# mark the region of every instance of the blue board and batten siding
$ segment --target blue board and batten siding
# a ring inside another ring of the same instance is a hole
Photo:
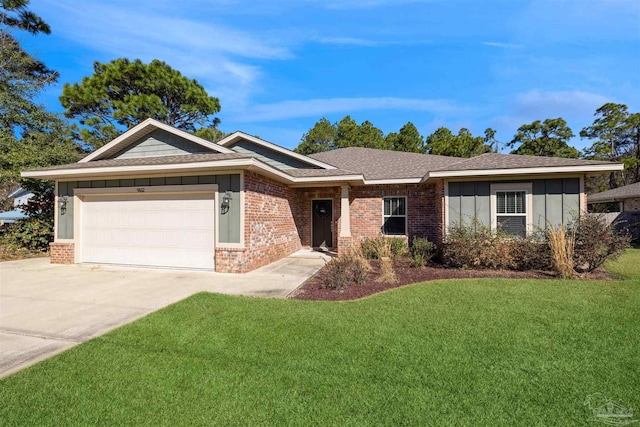
[[[64,213],[58,208],[57,239],[74,239],[73,224],[74,220],[73,197],[75,188],[102,188],[182,185],[217,184],[219,193],[231,191],[230,209],[224,214],[219,208],[217,221],[218,227],[218,242],[223,243],[240,243],[240,220],[241,216],[240,193],[240,174],[225,174],[221,175],[215,175],[164,177],[81,181],[58,182],[58,197],[68,196],[68,201]],[[215,202],[220,203],[220,199]]]
[[[507,181],[511,183],[532,183],[532,215],[533,227],[543,229],[549,224],[553,226],[569,223],[580,211],[580,178],[561,178],[557,179],[539,179],[524,181]],[[449,227],[459,224],[466,225],[471,225],[476,222],[484,226],[490,227],[492,214],[490,199],[492,182],[486,181],[476,182],[448,182],[448,207]]]
[[[156,129],[144,137],[123,149],[110,157],[114,159],[123,159],[177,155],[203,153],[210,153],[214,151],[201,145],[185,139],[161,129]]]

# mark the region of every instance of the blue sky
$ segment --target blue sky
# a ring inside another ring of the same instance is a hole
[[[593,120],[594,110],[606,102],[626,103],[634,113],[640,110],[640,0],[577,0],[557,1],[393,0],[281,0],[259,1],[219,0],[170,1],[166,0],[114,0],[110,1],[32,0],[30,7],[50,24],[53,34],[22,39],[28,49],[61,73],[60,83],[43,94],[42,101],[55,112],[63,110],[57,99],[65,82],[76,82],[91,74],[93,61],[107,62],[120,57],[163,60],[189,77],[197,79],[221,104],[222,131],[242,130],[289,148],[297,146],[303,133],[322,117],[335,121],[348,114],[359,122],[369,120],[387,134],[411,120],[425,136],[443,125],[455,131],[464,126],[481,135],[486,127],[496,128],[499,141],[510,141],[519,126],[537,119],[564,117],[576,134]],[[576,138],[573,143],[581,149],[588,143]]]

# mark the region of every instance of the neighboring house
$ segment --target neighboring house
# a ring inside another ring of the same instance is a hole
[[[56,180],[55,242],[50,245],[52,263],[95,263],[213,269],[222,272],[247,272],[285,257],[303,247],[326,247],[342,251],[363,238],[383,235],[400,236],[410,240],[418,235],[440,243],[448,225],[477,222],[516,234],[531,232],[535,227],[565,222],[587,206],[583,186],[585,175],[621,170],[623,165],[605,162],[514,155],[488,154],[469,159],[359,148],[347,148],[305,156],[241,132],[231,134],[216,144],[150,119],[138,125],[77,163],[22,172],[24,177]]]
[[[628,231],[632,236],[633,240],[640,241],[640,182],[603,192],[594,194],[588,196],[589,211],[602,212],[607,212],[607,218],[616,225],[616,229]]]
[[[14,199],[13,206],[14,204],[14,210],[0,213],[0,226],[2,226],[15,223],[18,220],[26,218],[26,214],[20,209],[21,206],[26,204],[29,199],[33,197],[33,193],[20,187],[14,191],[6,197]]]

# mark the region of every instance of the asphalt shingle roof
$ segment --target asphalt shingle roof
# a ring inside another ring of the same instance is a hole
[[[237,153],[203,153],[199,154],[194,154],[165,156],[117,159],[111,159],[68,164],[35,169],[34,171],[78,169],[91,168],[113,167],[132,166],[156,165],[189,163],[238,159],[251,158],[251,156]]]
[[[465,159],[454,164],[453,167],[444,167],[439,170],[443,171],[474,170],[514,169],[526,168],[582,166],[589,165],[611,164],[610,162],[606,162],[590,160],[560,158],[554,157],[534,156],[511,154],[488,153],[475,157]]]
[[[413,178],[423,178],[428,172],[442,171],[513,169],[547,167],[580,166],[612,163],[588,160],[492,153],[487,153],[476,157],[464,159],[453,157],[414,153],[399,152],[355,147],[350,147],[309,155],[311,157],[345,170],[362,172],[367,180],[384,179]]]
[[[310,155],[314,159],[333,165],[340,169],[356,171],[363,174],[367,180],[413,178],[422,178],[430,171],[437,170],[458,163],[462,159],[443,156],[431,155],[364,148],[358,147],[349,147]]]
[[[588,202],[608,201],[615,200],[621,200],[631,198],[640,197],[640,182],[636,183],[614,189],[599,193],[593,194],[588,196]]]

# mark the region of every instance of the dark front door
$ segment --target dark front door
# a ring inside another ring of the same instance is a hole
[[[331,227],[332,223],[332,200],[312,200],[312,247],[327,247],[329,248],[333,246],[332,233]]]

